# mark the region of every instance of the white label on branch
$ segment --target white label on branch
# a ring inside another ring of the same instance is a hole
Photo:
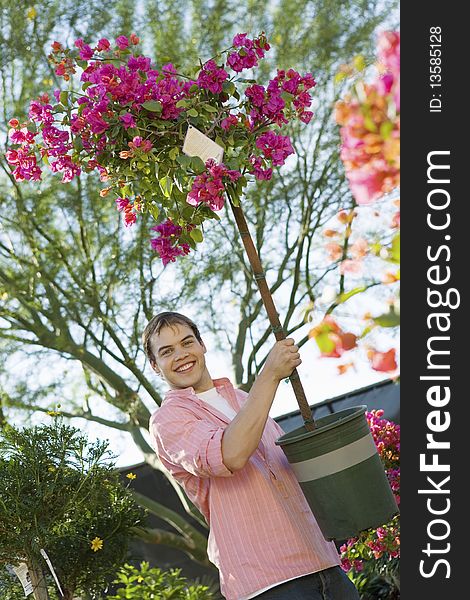
[[[45,560],[54,579],[60,593],[63,598],[64,594],[61,587],[55,571],[49,558],[47,554],[44,549],[40,549],[41,554]]]
[[[222,161],[224,151],[222,147],[190,124],[187,131],[183,146],[183,152],[189,156],[197,156],[201,158],[205,164],[210,157],[220,164]]]
[[[13,570],[19,579],[23,587],[24,591],[26,597],[33,592],[33,587],[30,574],[29,575],[28,567],[26,563],[21,563],[13,567]]]

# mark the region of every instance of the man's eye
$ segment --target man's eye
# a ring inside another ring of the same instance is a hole
[[[165,350],[160,353],[162,357],[163,356],[166,356],[170,354],[171,353],[171,349],[167,349]]]
[[[192,340],[188,340],[184,342],[184,344],[185,346],[190,345],[194,342]]]

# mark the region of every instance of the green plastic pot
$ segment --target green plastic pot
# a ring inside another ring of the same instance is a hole
[[[355,536],[365,529],[381,526],[389,521],[399,510],[386,476],[384,467],[379,456],[365,416],[366,406],[362,405],[339,411],[315,421],[315,431],[309,431],[303,426],[284,435],[275,442],[281,447],[293,469],[309,505],[326,540],[343,540]]]

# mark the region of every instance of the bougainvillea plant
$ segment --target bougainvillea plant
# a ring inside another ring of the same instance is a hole
[[[363,72],[365,65],[363,59],[357,56],[352,65],[343,65],[339,75],[341,80],[348,75],[359,75],[349,94],[336,105],[335,116],[340,128],[341,142],[341,156],[355,203],[354,208],[339,211],[337,218],[340,226],[328,227],[323,231],[326,239],[325,250],[330,262],[337,262],[340,281],[338,293],[332,293],[331,302],[322,321],[310,331],[309,336],[315,338],[322,356],[337,358],[356,346],[358,341],[376,327],[395,327],[399,325],[399,299],[397,294],[390,299],[388,312],[374,316],[367,314],[365,328],[357,337],[351,333],[343,331],[331,314],[336,307],[379,283],[387,285],[399,282],[400,242],[400,214],[398,209],[390,219],[387,228],[389,232],[387,244],[368,240],[362,235],[354,235],[354,229],[361,207],[372,204],[397,188],[400,182],[400,33],[387,31],[378,36],[378,58],[373,75],[369,82],[364,82]],[[373,257],[381,258],[387,266],[380,282],[367,285],[357,285],[349,290],[345,288],[345,278],[358,279],[367,270],[366,261]],[[381,352],[370,346],[367,353],[372,369],[391,373],[397,369],[396,352],[395,347]],[[349,362],[338,367],[340,374],[355,363]],[[393,205],[399,207],[399,200],[395,199]]]
[[[400,540],[399,517],[398,514],[388,523],[380,527],[363,531],[359,536],[348,540],[340,549],[343,570],[359,572],[363,569],[363,561],[373,560],[377,561],[378,570],[382,575],[393,574],[397,571],[400,553]],[[365,414],[379,454],[386,470],[386,474],[398,505],[400,504],[400,427],[394,423],[383,418],[383,410],[374,410]]]
[[[243,76],[246,70],[251,74],[270,47],[264,33],[253,39],[242,33],[236,35],[230,48],[182,73],[173,64],[155,65],[138,51],[139,39],[135,34],[118,36],[114,43],[102,38],[93,47],[78,38],[72,50],[55,41],[49,56],[57,75],[65,80],[68,89],[56,90],[31,101],[28,122],[10,119],[8,160],[16,180],[41,180],[43,162],[66,183],[86,172],[98,171],[104,186],[99,195],[113,198],[126,226],[133,226],[142,213],[150,213],[157,223],[153,228],[157,235],[150,242],[165,264],[187,254],[204,238],[200,226],[208,219],[217,219],[227,197],[237,206],[250,178],[270,180],[274,166],[281,166],[294,151],[288,136],[280,132],[294,118],[308,124],[312,117],[310,91],[316,84],[312,73],[301,75],[293,69],[281,70],[264,86]],[[187,155],[181,150],[189,126],[193,126],[220,146],[224,150],[223,163]],[[80,90],[73,90],[73,84],[78,78]]]

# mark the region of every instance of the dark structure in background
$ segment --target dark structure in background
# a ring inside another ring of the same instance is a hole
[[[349,407],[366,404],[368,410],[377,409],[383,409],[385,418],[398,423],[400,419],[400,409],[399,400],[400,386],[389,380],[386,380],[319,403],[312,407],[314,418],[318,418]],[[147,561],[153,566],[157,566],[165,570],[172,568],[181,568],[184,576],[191,580],[205,576],[218,581],[217,570],[201,566],[193,561],[182,552],[165,546],[149,544],[137,541],[132,545],[132,562],[138,563],[143,560]],[[154,470],[144,462],[121,470],[121,475],[127,485],[128,481],[125,477],[127,473],[132,472],[138,476],[132,483],[132,487],[137,491],[152,498],[178,512],[185,513],[173,488],[164,475]],[[275,419],[286,432],[302,426],[303,422],[299,410],[278,417]],[[173,532],[173,528],[158,518],[151,516],[149,520],[149,525]],[[198,523],[191,521],[198,528]]]

